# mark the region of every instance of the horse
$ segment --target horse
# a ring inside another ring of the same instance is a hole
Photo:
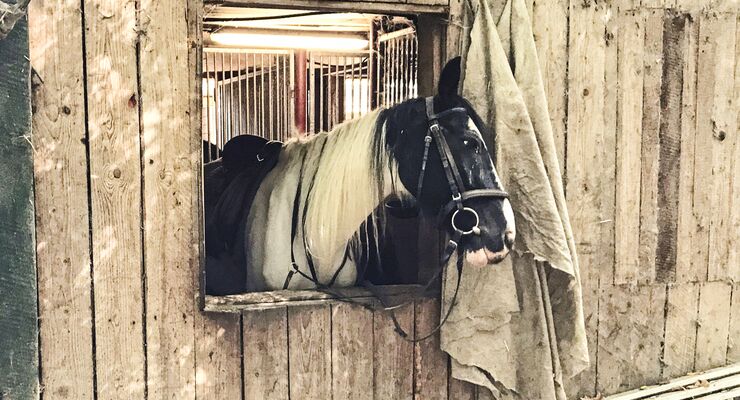
[[[513,247],[516,233],[513,210],[495,169],[495,160],[488,149],[485,138],[495,138],[467,100],[457,94],[460,76],[460,58],[448,62],[440,76],[437,93],[434,97],[412,99],[386,109],[378,109],[356,119],[344,122],[332,130],[307,137],[296,137],[282,144],[274,164],[256,188],[251,206],[238,217],[234,257],[227,268],[220,262],[206,262],[206,280],[234,281],[237,288],[250,292],[286,289],[290,290],[353,286],[366,277],[363,264],[382,249],[387,214],[394,211],[393,205],[412,206],[425,216],[438,218],[439,226],[450,237],[445,251],[446,261],[455,252],[476,268],[501,262]],[[383,259],[382,254],[376,254],[375,261]]]

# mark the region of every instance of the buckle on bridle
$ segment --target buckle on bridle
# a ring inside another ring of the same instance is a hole
[[[463,208],[455,210],[451,218],[451,223],[453,230],[459,232],[463,235],[467,235],[480,232],[479,223],[479,216],[475,210],[471,208],[467,207],[463,207]],[[461,227],[466,229],[461,229],[461,228],[456,221],[456,218],[466,215],[464,213],[471,214],[473,218],[474,216],[475,222],[473,225],[468,228],[466,227]]]

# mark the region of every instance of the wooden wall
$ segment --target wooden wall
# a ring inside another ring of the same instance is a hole
[[[580,388],[570,387],[571,394],[612,393],[740,360],[740,138],[738,131],[740,104],[740,23],[737,2],[678,0],[642,0],[611,2],[587,0],[546,0],[531,2],[533,25],[561,161],[571,219],[577,242],[584,293],[584,305],[592,364],[590,369],[579,376]]]
[[[30,12],[31,62],[41,82],[34,92],[34,138],[41,386],[44,399],[129,399],[134,398],[269,399],[484,399],[472,386],[448,378],[447,361],[434,340],[412,346],[396,337],[387,316],[345,304],[299,307],[239,315],[206,315],[198,312],[200,108],[197,63],[199,1],[106,0],[81,2],[34,0]],[[543,0],[531,3],[535,29],[581,260],[585,306],[593,363],[572,393],[615,392],[690,371],[740,360],[740,346],[730,340],[740,337],[740,298],[738,240],[740,223],[740,141],[737,130],[740,89],[739,31],[737,10],[719,5],[706,12],[692,3],[611,3],[574,0]],[[426,299],[403,313],[402,322],[423,332],[433,326],[440,312],[435,302]]]

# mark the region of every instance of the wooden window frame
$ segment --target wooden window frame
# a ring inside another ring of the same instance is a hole
[[[280,8],[398,14],[414,14],[419,16],[417,26],[419,45],[419,58],[433,60],[432,67],[418,71],[419,96],[434,94],[436,86],[436,78],[441,70],[445,48],[446,20],[450,12],[448,0],[410,0],[406,3],[393,2],[386,0],[366,2],[328,0],[282,0],[266,3],[256,0],[206,1],[205,6],[213,5],[262,8]],[[263,310],[291,306],[303,306],[348,301],[364,304],[377,304],[378,301],[370,291],[361,287],[337,288],[332,290],[332,294],[316,290],[283,290],[256,292],[221,296],[205,295],[205,239],[203,194],[201,185],[199,211],[200,283],[199,288],[201,308],[203,312],[224,313],[238,313],[249,310]],[[422,285],[416,284],[406,285],[385,285],[379,287],[379,294],[395,302],[402,302],[411,298],[418,292]],[[429,268],[436,260],[419,258],[420,280],[429,279],[435,268]],[[195,31],[198,36],[194,42],[199,45],[199,54],[202,54],[202,19]],[[439,288],[421,294],[421,298],[438,298],[440,293]],[[429,232],[435,228],[428,226],[421,222],[419,232]],[[202,75],[202,60],[197,67],[198,76]],[[203,182],[203,169],[201,164],[201,183]],[[201,94],[199,81],[198,97]],[[202,136],[202,131],[198,128],[198,134]]]

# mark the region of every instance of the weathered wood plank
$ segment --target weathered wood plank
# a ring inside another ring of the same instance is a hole
[[[667,378],[681,376],[694,370],[695,351],[698,313],[699,287],[697,283],[682,283],[668,286],[667,303],[667,309],[664,338],[663,368],[662,377]]]
[[[713,170],[714,150],[713,113],[715,94],[720,86],[726,86],[726,82],[718,81],[717,71],[723,69],[716,64],[723,51],[717,40],[721,38],[727,39],[727,35],[721,35],[719,31],[722,27],[716,16],[702,15],[699,19],[698,62],[696,131],[695,140],[693,209],[695,229],[692,236],[692,269],[696,269],[697,279],[702,280],[708,279],[709,263],[710,233],[710,225],[714,211],[712,210],[713,198],[722,194],[713,193],[714,187]]]
[[[98,2],[85,1],[85,38],[87,77],[87,96],[92,212],[92,226],[95,321],[97,380],[98,399],[120,399],[143,398],[145,391],[145,359],[143,321],[142,238],[140,144],[136,44],[138,40],[135,1],[107,1]]]
[[[476,385],[470,383],[466,381],[459,380],[454,378],[450,375],[448,378],[448,400],[476,400]]]
[[[245,385],[242,382],[242,362],[243,352],[246,362],[246,341],[242,349],[242,333],[239,314],[201,314],[195,318],[196,322],[197,350],[195,355],[196,367],[196,398],[203,399],[240,399]],[[254,332],[248,332],[245,323],[244,339]],[[268,340],[271,338],[265,337],[260,340]],[[260,332],[260,334],[267,334],[267,332]],[[285,343],[282,344],[284,350]]]
[[[660,152],[659,139],[661,116],[661,93],[663,66],[663,10],[647,10],[645,18],[645,46],[643,56],[643,85],[642,142],[641,152],[640,197],[639,243],[638,254],[639,260],[640,282],[652,282],[655,278],[655,270],[658,235],[658,194],[659,156]]]
[[[738,230],[731,230],[732,226],[731,218],[733,198],[732,183],[733,162],[735,145],[740,145],[737,132],[738,117],[736,100],[734,96],[735,64],[736,14],[718,14],[716,18],[710,17],[700,22],[710,24],[707,40],[714,45],[714,56],[706,67],[705,73],[714,74],[714,84],[711,102],[705,105],[708,120],[700,119],[697,135],[707,138],[711,143],[711,166],[709,230],[708,271],[708,281],[730,278],[729,253],[729,237],[738,237]]]
[[[701,285],[699,300],[699,304],[695,367],[696,370],[703,370],[724,365],[727,353],[730,318],[730,314],[731,286],[724,282],[708,282]]]
[[[375,311],[373,325],[374,345],[374,369],[373,373],[374,379],[373,390],[375,399],[390,399],[409,400],[413,398],[413,369],[414,351],[412,343],[404,340],[396,333],[389,312],[381,311]],[[413,331],[414,325],[414,306],[407,306],[395,311],[396,318],[401,326],[407,331]],[[384,351],[380,349],[392,349],[392,351]]]
[[[664,285],[634,286],[611,286],[602,290],[601,306],[599,316],[599,338],[597,387],[600,392],[609,394],[648,384],[656,383],[660,380],[661,360],[661,344],[663,337],[666,291]]]
[[[35,257],[33,183],[33,157],[31,141],[31,98],[30,89],[31,71],[28,55],[29,32],[27,19],[21,17],[6,37],[0,40],[0,128],[0,201],[0,294],[0,350],[0,397],[11,399],[37,398],[39,393],[38,363],[37,285]]]
[[[426,340],[414,344],[414,397],[420,399],[447,399],[448,356],[440,348],[439,332]],[[438,325],[440,318],[440,308],[438,299],[421,299],[415,303],[415,337],[419,338],[429,333]]]
[[[727,353],[727,363],[740,363],[740,283],[734,283],[732,290],[732,298],[730,306],[730,318]]]
[[[618,79],[621,85],[618,95],[618,102],[616,180],[616,210],[615,231],[615,283],[619,284],[644,282],[649,281],[652,271],[641,269],[639,263],[640,205],[640,179],[643,96],[644,52],[645,24],[644,14],[639,11],[628,11],[619,15],[621,22],[618,34]]]
[[[34,162],[38,283],[40,330],[40,361],[43,365],[40,378],[45,398],[92,399],[94,395],[90,258],[88,199],[84,90],[80,82],[84,80],[83,63],[81,17],[78,4],[43,1],[32,1],[29,7],[30,62],[43,83],[38,80],[34,86],[33,140],[35,149]]]
[[[664,31],[662,55],[663,65],[660,101],[659,165],[657,187],[657,225],[658,233],[655,254],[656,279],[660,282],[670,282],[675,280],[676,272],[677,233],[679,201],[679,190],[681,159],[682,96],[685,65],[688,61],[685,56],[687,16],[668,11],[663,14],[662,26]]]
[[[331,332],[332,399],[342,399],[373,400],[373,351],[393,351],[389,348],[375,349],[373,341],[373,311],[360,306],[346,303],[332,304]]]
[[[684,64],[683,69],[683,86],[681,98],[681,158],[679,171],[680,179],[679,179],[676,263],[676,282],[695,282],[706,278],[706,270],[702,271],[700,266],[695,260],[694,254],[695,248],[694,235],[697,229],[696,220],[693,208],[694,198],[694,178],[697,100],[697,65],[698,35],[699,27],[698,22],[691,18],[686,18],[685,34],[682,39]]]
[[[727,239],[728,255],[728,275],[733,282],[740,282],[740,236],[731,232],[740,232],[740,139],[738,139],[736,133],[734,153],[731,157],[733,165],[730,175],[732,176],[731,197],[732,204],[730,207],[730,213],[728,231],[731,233]],[[740,13],[737,13],[736,46],[735,73],[735,107],[738,119],[737,128],[740,129]]]
[[[244,399],[289,399],[289,368],[288,317],[288,311],[286,307],[281,309],[245,312],[243,313],[244,349]]]
[[[288,309],[288,332],[290,388],[290,399],[327,399],[331,397],[331,305],[325,305],[292,307]]]
[[[571,215],[571,222],[578,251],[585,320],[591,359],[596,361],[599,284],[611,284],[613,277],[614,255],[613,240],[614,214],[614,156],[615,150],[614,127],[607,129],[605,119],[611,115],[607,110],[607,95],[613,96],[609,100],[614,101],[612,88],[607,88],[606,73],[616,74],[616,69],[608,71],[607,57],[612,57],[611,62],[616,63],[614,51],[607,55],[606,13],[611,12],[608,8],[590,3],[585,8],[581,2],[573,1],[570,5],[570,36],[568,60],[567,124],[568,128],[566,169],[568,174],[565,187],[569,210],[579,210]],[[596,384],[596,363],[592,363],[567,389],[574,398],[592,394]],[[615,48],[612,40],[610,51]]]
[[[193,232],[198,225],[194,220],[198,209],[200,159],[202,143],[190,117],[192,67],[186,62],[189,58],[189,22],[198,23],[181,17],[183,13],[183,2],[177,0],[165,1],[144,0],[139,3],[140,26],[146,33],[141,39],[139,48],[141,107],[144,232],[144,258],[146,278],[146,348],[148,397],[161,398],[195,399],[195,359],[196,337],[195,320],[199,262],[197,235]],[[187,134],[171,134],[178,131]]]
[[[565,158],[566,142],[566,127],[568,108],[567,100],[568,96],[568,34],[569,0],[546,0],[534,2],[532,13],[532,27],[548,105],[549,116],[551,121],[558,159],[560,163],[561,176],[566,180],[566,162]]]
[[[352,299],[352,301],[370,304],[375,301],[374,295],[364,287],[351,287],[349,288],[336,288],[330,293],[312,290],[280,290],[268,292],[258,292],[221,296],[205,296],[205,310],[213,312],[238,312],[242,310],[257,309],[280,308],[290,305],[319,305],[331,302],[339,296]],[[378,288],[378,293],[395,301],[401,301],[416,295],[422,285],[386,285]],[[430,297],[438,296],[438,291],[431,290],[422,295]]]

